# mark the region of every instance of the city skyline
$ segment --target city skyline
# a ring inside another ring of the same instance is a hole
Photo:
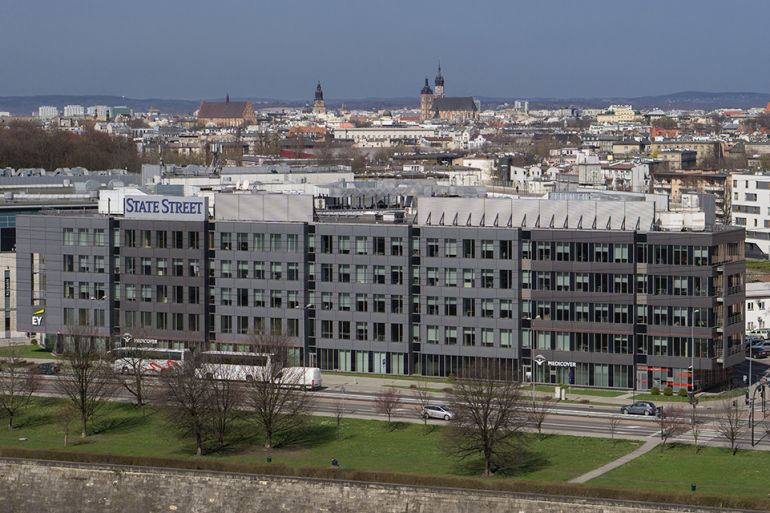
[[[770,13],[770,5],[755,1],[741,2],[742,9],[725,10],[717,1],[667,3],[652,0],[641,13],[629,6],[592,2],[577,5],[563,0],[490,7],[487,3],[470,9],[457,0],[444,3],[440,8],[397,1],[386,9],[340,1],[318,4],[299,0],[279,5],[254,5],[234,0],[216,8],[199,3],[150,5],[146,0],[120,6],[78,1],[63,5],[44,0],[31,5],[7,5],[7,18],[15,21],[6,29],[6,50],[0,58],[6,79],[0,89],[0,96],[59,94],[107,94],[137,98],[199,99],[225,96],[298,100],[310,97],[315,80],[321,80],[328,98],[391,98],[416,96],[426,76],[433,79],[439,59],[447,79],[447,94],[495,97],[546,97],[561,98],[658,95],[678,91],[770,91],[770,72],[753,66],[769,53],[761,25]],[[62,29],[82,26],[78,32]]]

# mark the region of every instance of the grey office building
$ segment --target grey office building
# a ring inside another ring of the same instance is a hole
[[[542,200],[422,197],[403,211],[361,210],[320,211],[314,208],[313,198],[299,195],[216,194],[213,211],[182,203],[204,199],[168,196],[179,205],[164,213],[166,198],[139,196],[121,212],[20,216],[17,221],[18,323],[21,330],[38,333],[54,347],[65,348],[73,332],[87,328],[100,348],[121,344],[125,334],[166,347],[194,346],[247,352],[259,333],[283,334],[293,342],[297,361],[327,369],[353,372],[447,376],[481,360],[521,379],[599,387],[632,388],[708,386],[729,378],[730,368],[743,360],[744,230],[714,226],[698,231],[663,231],[653,201]]]

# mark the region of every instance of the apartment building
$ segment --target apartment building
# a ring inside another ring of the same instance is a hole
[[[759,173],[755,174],[744,174],[736,173],[731,176],[732,184],[732,216],[733,224],[746,228],[746,243],[756,247],[766,255],[770,255],[770,174]]]
[[[125,196],[123,214],[21,215],[17,221],[18,326],[60,348],[66,347],[73,333],[87,329],[97,347],[110,347],[134,336],[162,347],[199,347],[247,351],[260,333],[282,334],[292,342],[297,362],[348,372],[448,376],[483,360],[505,374],[540,382],[644,390],[654,386],[703,387],[726,380],[732,367],[743,360],[743,229],[718,227],[708,231],[661,231],[661,216],[652,201],[549,200],[419,197],[402,213],[371,210],[315,211],[311,195],[217,194],[213,216],[208,215],[207,198],[172,196]]]

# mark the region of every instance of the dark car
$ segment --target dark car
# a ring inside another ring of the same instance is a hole
[[[621,407],[620,412],[623,414],[633,414],[640,415],[651,416],[656,414],[657,410],[653,402],[646,401],[636,401],[638,402]]]
[[[29,370],[33,373],[43,375],[54,375],[60,373],[60,364],[53,362],[48,362],[44,363],[41,363]]]
[[[766,347],[762,344],[757,344],[752,346],[746,351],[746,355],[752,358],[766,358],[768,355],[768,351]]]

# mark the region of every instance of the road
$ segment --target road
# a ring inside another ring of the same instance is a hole
[[[619,407],[556,403],[543,424],[543,432],[607,438],[613,436],[624,439],[647,440],[660,435],[659,421],[654,417],[620,415]],[[386,417],[377,411],[375,393],[328,388],[313,392],[313,413],[319,415],[334,416],[340,408],[344,417],[381,420]],[[416,400],[405,393],[402,399],[402,405],[393,416],[397,421],[417,423],[424,422],[418,414],[419,408]],[[698,442],[708,445],[721,445],[721,437],[717,424],[712,418],[705,416]],[[757,449],[770,450],[770,436],[765,432],[770,423],[770,415],[767,422],[760,420],[764,417],[759,407],[756,411],[757,425],[755,436],[759,440]],[[61,396],[57,383],[59,376],[40,376],[38,394],[48,396]],[[127,390],[120,388],[114,397],[115,401],[130,402],[134,398]],[[740,437],[742,447],[750,446],[750,433],[747,429]],[[159,386],[157,378],[147,378],[148,392]],[[706,415],[711,406],[705,403],[699,406]],[[692,435],[686,434],[679,438],[683,441],[692,441]],[[429,424],[444,425],[444,421],[430,419]],[[432,402],[441,404],[445,398],[435,397]]]

